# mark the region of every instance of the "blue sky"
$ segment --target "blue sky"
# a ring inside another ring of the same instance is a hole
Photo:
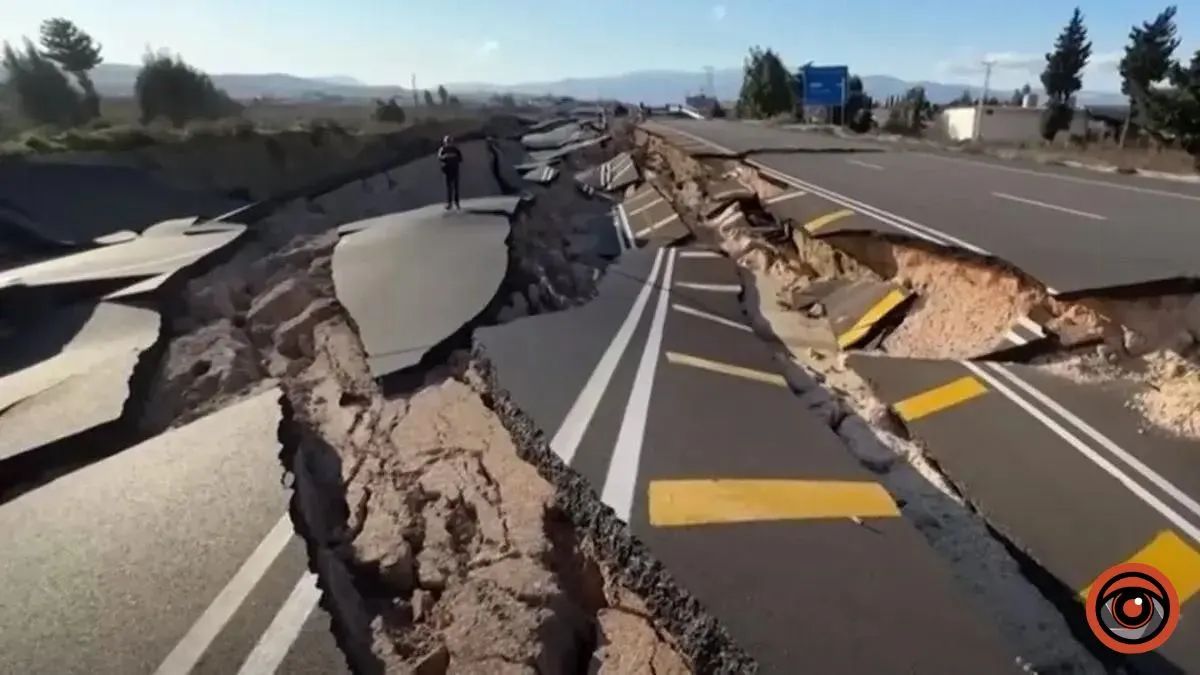
[[[976,82],[982,79],[977,62],[988,55],[1000,62],[992,81],[999,88],[1011,88],[1028,81],[1036,85],[1043,57],[1076,3],[1051,0],[1006,0],[1002,2],[861,0],[842,2],[798,0],[539,0],[286,0],[40,0],[33,2],[6,0],[0,5],[0,37],[11,41],[35,35],[41,19],[58,15],[73,19],[103,43],[108,62],[136,63],[148,47],[167,47],[209,72],[287,72],[308,76],[349,75],[372,84],[406,84],[414,71],[420,86],[463,81],[509,83],[616,74],[633,70],[738,66],[750,44],[774,47],[790,66],[806,61],[849,64],[854,72],[950,82]],[[1097,53],[1084,85],[1090,89],[1117,90],[1116,64],[1131,24],[1150,18],[1163,6],[1143,0],[1095,0],[1081,3]],[[1187,55],[1200,48],[1200,0],[1179,1],[1179,28]]]

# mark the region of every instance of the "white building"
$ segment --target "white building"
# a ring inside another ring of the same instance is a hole
[[[1040,129],[1041,108],[1000,106],[983,106],[983,116],[978,115],[979,109],[975,106],[963,106],[944,109],[938,121],[942,132],[953,141],[965,141],[977,137],[983,141],[1016,143],[1037,141],[1041,138]],[[1085,136],[1087,125],[1087,112],[1077,108],[1067,134]]]

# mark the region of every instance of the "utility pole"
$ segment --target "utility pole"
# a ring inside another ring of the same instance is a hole
[[[411,74],[411,86],[413,99],[413,103],[414,107],[419,107],[419,96],[417,88],[416,77],[415,72]]]
[[[988,95],[989,91],[992,69],[995,64],[995,60],[984,60],[983,64],[985,68],[985,77],[984,81],[983,92],[978,100],[977,105],[973,135],[975,140],[979,140],[981,136],[981,130],[984,113],[984,102]]]
[[[714,68],[711,66],[704,66],[705,76],[705,89],[704,94],[716,100],[716,95],[714,81]]]

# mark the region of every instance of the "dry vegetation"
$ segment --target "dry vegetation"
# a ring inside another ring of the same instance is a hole
[[[137,101],[132,98],[104,98],[101,102],[101,117],[79,128],[63,129],[37,126],[20,117],[9,101],[0,99],[0,156],[95,150],[123,151],[156,144],[178,142],[202,136],[224,137],[322,127],[336,127],[352,133],[370,134],[395,132],[407,127],[427,122],[478,116],[470,110],[420,106],[406,108],[407,121],[403,124],[376,121],[372,117],[374,102],[247,102],[239,117],[194,121],[179,129],[163,124],[142,125],[138,122],[139,112]]]

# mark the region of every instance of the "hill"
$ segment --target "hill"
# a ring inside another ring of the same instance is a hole
[[[449,83],[446,88],[465,98],[501,93],[566,96],[586,100],[601,98],[657,105],[680,102],[688,95],[697,93],[705,87],[705,75],[701,72],[665,70],[647,70],[614,75],[501,85],[486,83]],[[212,76],[216,85],[240,100],[261,97],[285,99],[316,99],[332,97],[351,99],[367,99],[392,97],[411,98],[410,90],[397,86],[372,86],[345,75],[311,78],[279,73],[261,74],[216,74]],[[924,86],[929,99],[935,103],[947,103],[958,98],[965,89],[978,96],[982,88],[968,84],[927,81],[912,82],[886,75],[865,75],[863,79],[866,92],[878,100],[902,94],[913,86]],[[93,73],[93,79],[103,96],[128,96],[132,94],[138,66],[106,63],[99,66]],[[736,99],[741,86],[742,72],[739,67],[713,70],[713,83],[718,97],[725,100]],[[1091,104],[1124,104],[1124,97],[1116,92],[1080,92],[1079,101]],[[999,89],[992,94],[1005,99],[1011,92]]]

